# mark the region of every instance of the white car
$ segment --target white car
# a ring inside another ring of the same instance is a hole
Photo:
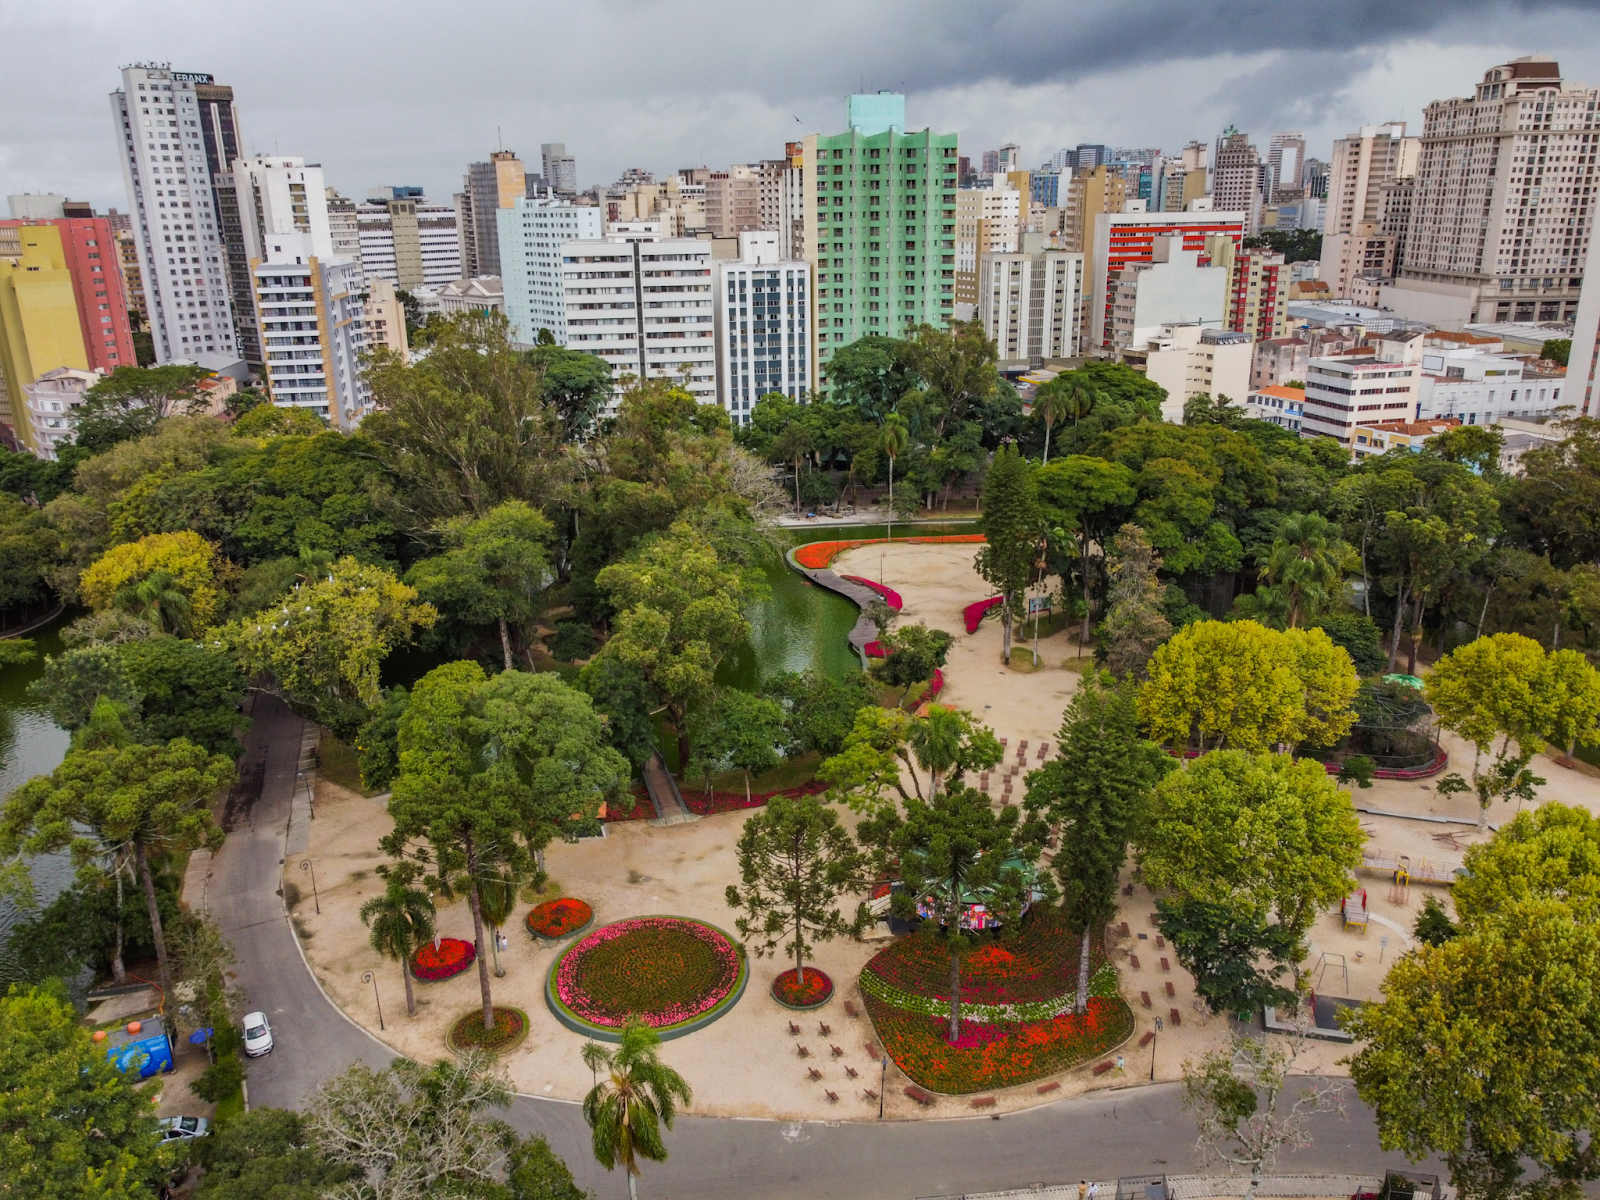
[[[194,1140],[208,1135],[210,1131],[208,1119],[189,1116],[176,1116],[163,1119],[158,1122],[161,1132],[162,1143]]]
[[[248,1057],[259,1057],[270,1053],[274,1046],[273,1035],[265,1013],[258,1011],[246,1015],[243,1020],[244,1038],[244,1050]]]

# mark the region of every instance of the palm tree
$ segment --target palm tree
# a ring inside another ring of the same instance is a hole
[[[932,705],[926,716],[913,723],[908,732],[908,742],[919,765],[930,772],[930,796],[937,795],[942,776],[959,762],[966,730],[962,717],[952,708],[941,705]]]
[[[661,1062],[656,1052],[661,1040],[656,1031],[634,1017],[621,1028],[620,1043],[615,1050],[591,1042],[582,1047],[582,1059],[593,1071],[608,1070],[608,1079],[596,1083],[583,1102],[583,1114],[591,1128],[593,1149],[597,1160],[609,1170],[621,1163],[627,1173],[630,1200],[637,1200],[636,1177],[640,1174],[639,1159],[662,1162],[668,1155],[659,1130],[662,1123],[670,1130],[673,1126],[678,1102],[687,1105],[693,1100],[690,1087],[679,1074]]]
[[[904,451],[909,440],[909,430],[904,418],[897,413],[890,413],[885,419],[879,432],[878,449],[886,454],[889,463],[888,478],[889,520],[892,537],[893,509],[893,475],[895,459]]]
[[[409,1016],[415,1016],[416,1008],[409,962],[416,951],[434,937],[434,904],[427,892],[412,886],[419,871],[414,864],[402,863],[394,866],[382,865],[376,869],[387,885],[384,893],[364,903],[359,911],[359,918],[371,928],[370,945],[381,955],[401,962]]]
[[[795,505],[797,513],[800,507],[800,480],[801,464],[807,454],[811,453],[815,448],[812,437],[805,427],[797,421],[787,426],[775,441],[772,452],[779,460],[793,464],[795,475]]]
[[[1048,463],[1051,432],[1055,423],[1068,416],[1072,417],[1075,427],[1079,420],[1092,412],[1098,400],[1098,393],[1077,377],[1075,372],[1061,375],[1040,387],[1033,404],[1033,411],[1044,422],[1046,431],[1043,460],[1044,465]]]
[[[490,925],[495,964],[494,972],[497,977],[504,977],[504,971],[498,960],[498,945],[500,928],[509,920],[518,903],[521,880],[513,870],[506,866],[497,866],[478,880],[479,904],[483,919]]]
[[[1287,604],[1286,625],[1296,629],[1308,615],[1329,602],[1336,587],[1343,582],[1346,564],[1352,555],[1351,548],[1336,536],[1336,526],[1318,513],[1291,514],[1282,522],[1272,545],[1258,559],[1264,578],[1283,590]]]
[[[156,629],[176,634],[188,634],[192,607],[190,599],[178,586],[172,575],[168,571],[158,569],[137,583],[129,582],[118,589],[113,598],[115,608],[145,621]]]

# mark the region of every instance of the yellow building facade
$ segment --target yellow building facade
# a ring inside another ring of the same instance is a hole
[[[68,270],[59,229],[50,224],[16,226],[6,231],[16,238],[0,244],[0,372],[5,388],[0,419],[11,426],[21,441],[30,442],[22,389],[48,371],[63,367],[86,369],[90,366],[83,340],[72,276]]]

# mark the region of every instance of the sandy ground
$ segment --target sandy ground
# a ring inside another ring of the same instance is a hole
[[[836,981],[836,997],[816,1015],[792,1015],[772,1001],[767,988],[786,962],[755,958],[749,988],[734,1009],[715,1024],[664,1046],[663,1057],[690,1081],[699,1113],[794,1119],[864,1119],[878,1115],[863,1089],[878,1088],[879,1067],[868,1054],[870,1022],[844,1014],[844,998],[864,1009],[854,979],[882,942],[842,940],[820,946],[816,961]],[[1014,802],[1022,797],[1022,773],[1038,764],[1040,743],[1051,743],[1080,675],[1060,665],[1077,652],[1065,633],[1041,641],[1042,668],[1034,671],[1020,640],[1011,670],[1000,662],[1001,630],[993,618],[966,636],[960,610],[991,592],[973,570],[971,545],[863,547],[840,556],[836,570],[883,580],[906,600],[901,620],[921,620],[955,634],[942,700],[971,711],[1007,740],[1007,761],[986,784],[998,805],[1010,776]],[[418,1014],[407,1017],[400,969],[371,950],[355,911],[379,890],[377,842],[390,828],[384,805],[321,781],[311,837],[323,912],[304,897],[294,912],[317,978],[346,1012],[378,1033],[372,985],[361,978],[368,970],[376,975],[386,1027],[379,1036],[403,1053],[429,1060],[443,1055],[446,1024],[479,1003],[476,969],[444,982],[417,984]],[[745,814],[732,813],[666,828],[639,822],[608,826],[608,837],[550,848],[547,865],[562,891],[590,902],[599,924],[649,912],[690,916],[732,929],[723,890],[736,877],[734,849]],[[1118,913],[1130,932],[1112,939],[1125,993],[1138,1021],[1119,1068],[1094,1078],[1085,1064],[1055,1080],[1061,1087],[1041,1098],[1035,1084],[996,1093],[1001,1112],[1092,1089],[1132,1086],[1149,1078],[1177,1079],[1183,1062],[1225,1042],[1230,1022],[1204,1012],[1188,975],[1157,940],[1151,894],[1136,883]],[[557,1023],[544,1004],[543,986],[556,950],[536,945],[522,927],[526,905],[506,932],[505,977],[492,980],[496,1002],[522,1008],[532,1021],[530,1036],[504,1060],[518,1091],[578,1101],[591,1084],[578,1055],[583,1040]],[[1427,890],[1448,897],[1444,887],[1395,889],[1386,875],[1363,873],[1372,920],[1366,932],[1344,930],[1337,911],[1325,914],[1311,933],[1312,950],[1304,967],[1320,993],[1378,999],[1386,964],[1410,945],[1410,930]],[[1448,865],[1459,864],[1464,848],[1480,838],[1473,824],[1440,824],[1361,814],[1373,850]],[[1471,798],[1437,799],[1430,783],[1379,782],[1354,794],[1358,807],[1477,821]],[[1539,759],[1544,798],[1579,803],[1600,814],[1600,779]],[[949,1116],[971,1111],[968,1099],[951,1098],[921,1109],[901,1093],[907,1080],[890,1067],[886,1112],[892,1117]],[[1299,1061],[1303,1069],[1338,1072],[1347,1045],[1308,1041]],[[471,917],[464,902],[439,910],[440,932],[471,940]],[[1471,750],[1447,738],[1453,768],[1470,769]],[[1136,1044],[1159,1015],[1166,1026],[1151,1047]],[[1489,817],[1497,825],[1515,811],[1503,805]],[[808,1060],[796,1056],[797,1042],[811,1048]],[[788,1033],[791,1018],[803,1027],[799,1038]],[[807,1078],[809,1065],[823,1072],[821,1082]],[[1026,768],[1016,757],[1026,740]]]

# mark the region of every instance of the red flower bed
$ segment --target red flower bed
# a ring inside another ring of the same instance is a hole
[[[988,1024],[962,1021],[956,1043],[947,1041],[948,1021],[895,1008],[868,993],[864,998],[882,1045],[900,1068],[917,1083],[940,1092],[962,1094],[1027,1083],[1069,1068],[1104,1053],[1121,1042],[1133,1028],[1132,1014],[1122,1000],[1091,997],[1082,1017],[1069,1013],[1044,1021]]]
[[[459,939],[446,937],[439,939],[437,947],[431,942],[420,948],[413,956],[410,965],[414,978],[425,981],[437,981],[452,977],[467,969],[476,959],[476,950],[472,943]]]
[[[492,1010],[493,1029],[484,1030],[481,1012],[476,1010],[463,1015],[452,1025],[449,1042],[453,1047],[464,1048],[469,1047],[495,1051],[507,1049],[520,1042],[525,1035],[528,1023],[524,1014],[515,1008],[494,1006]]]
[[[1019,934],[1010,941],[990,942],[969,953],[962,963],[961,981],[963,1002],[996,1005],[1047,1000],[1076,990],[1078,963],[1078,939],[1071,933],[1059,909],[1035,905],[1024,918]],[[865,968],[896,988],[910,994],[948,1000],[949,988],[949,955],[942,941],[930,937],[914,936],[899,939],[872,958]]]
[[[809,569],[822,569],[827,567],[838,554],[859,546],[890,541],[886,538],[813,542],[799,547],[792,551],[793,560],[802,567]],[[980,543],[986,541],[983,534],[959,534],[955,535],[935,535],[894,539],[895,541],[911,544]]]
[[[587,903],[572,897],[563,897],[539,904],[527,914],[525,921],[530,933],[550,939],[563,938],[581,929],[593,919],[593,910]]]
[[[903,600],[898,592],[872,580],[862,577],[844,574],[843,579],[867,587],[884,598],[888,608],[896,612],[900,611],[903,607]]]
[[[693,813],[703,816],[764,806],[774,796],[792,797],[819,794],[826,791],[828,785],[820,781],[813,781],[803,786],[765,793],[755,793],[747,798],[744,792],[713,790],[708,794],[700,789],[684,789],[683,796],[686,807]]]
[[[604,926],[573,944],[557,961],[551,983],[553,993],[563,1007],[584,1021],[609,1028],[619,1027],[632,1014],[654,1028],[677,1025],[703,1015],[724,1002],[740,982],[742,962],[737,948],[721,931],[697,921],[673,917],[643,917]]]
[[[654,819],[657,814],[642,783],[635,783],[625,795],[623,803],[631,803],[631,807],[624,809],[621,804],[608,804],[604,819],[607,823],[626,821]]]
[[[863,652],[867,657],[874,658],[886,658],[888,653],[886,649],[880,641],[875,640],[867,643],[863,647]]]
[[[942,691],[944,684],[942,669],[936,668],[928,687],[921,696],[918,703],[923,704],[931,703]]]
[[[1002,604],[1002,597],[996,596],[970,604],[963,609],[966,631],[969,635],[975,633],[985,615]]]
[[[807,967],[803,985],[799,981],[797,972],[793,967],[779,974],[772,985],[772,994],[781,1002],[794,1008],[806,1008],[819,1006],[830,998],[834,990],[833,981],[825,973],[813,967]]]

